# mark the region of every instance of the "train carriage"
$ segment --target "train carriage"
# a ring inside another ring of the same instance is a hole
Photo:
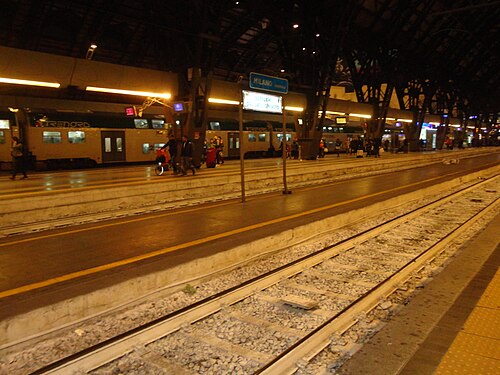
[[[126,118],[118,116],[64,114],[29,114],[28,119],[29,124],[24,129],[23,139],[27,147],[30,160],[39,169],[51,168],[91,167],[98,164],[132,162],[148,162],[155,159],[155,149],[164,144],[167,137],[167,125],[163,119],[154,117],[148,118]],[[11,133],[14,129],[10,120],[7,126],[4,120],[4,129],[0,129],[0,160],[6,165],[11,163],[10,151]]]

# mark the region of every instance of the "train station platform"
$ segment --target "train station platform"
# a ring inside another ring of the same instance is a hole
[[[0,237],[14,234],[27,233],[141,214],[226,199],[238,199],[242,196],[240,166],[239,160],[229,160],[221,168],[209,169],[202,166],[196,176],[174,177],[171,172],[161,176],[154,175],[154,165],[66,171],[42,172],[32,173],[27,180],[10,181],[6,176],[0,183]],[[329,183],[358,177],[405,170],[443,162],[452,163],[456,158],[466,159],[479,155],[490,155],[497,152],[497,148],[484,148],[422,153],[400,154],[385,153],[381,158],[366,157],[359,159],[344,154],[339,158],[333,155],[317,160],[287,160],[287,189],[292,189]],[[282,160],[278,158],[245,160],[245,196],[284,191]]]
[[[383,375],[392,374],[403,375],[447,375],[451,374],[472,375],[492,375],[500,373],[500,237],[498,229],[500,225],[500,214],[473,240],[463,249],[461,253],[397,314],[358,351],[337,373],[344,375],[364,374]]]

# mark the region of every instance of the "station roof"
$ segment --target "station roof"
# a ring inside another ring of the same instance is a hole
[[[500,22],[500,1],[488,0],[240,0],[0,0],[0,45],[79,58],[91,57],[99,61],[165,71],[183,71],[195,65],[221,79],[233,81],[254,71],[287,78],[292,89],[311,86],[318,67],[329,63],[334,71],[334,84],[351,85],[349,70],[361,65],[362,56],[379,56],[372,63],[373,75],[366,75],[372,80],[391,80],[402,83],[414,79],[431,80],[443,85],[453,85],[484,110],[500,112]],[[98,46],[89,57],[89,49],[92,42]]]

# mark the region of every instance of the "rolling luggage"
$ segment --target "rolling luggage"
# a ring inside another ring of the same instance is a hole
[[[363,154],[364,154],[363,150],[357,150],[356,154],[356,158],[363,158]]]
[[[217,160],[217,153],[215,148],[209,148],[207,149],[206,160],[206,164],[207,168],[215,168]]]

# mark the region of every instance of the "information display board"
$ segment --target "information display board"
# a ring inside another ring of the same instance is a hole
[[[266,94],[258,92],[242,90],[243,96],[243,109],[263,112],[274,113],[282,113],[283,109],[282,104],[282,98],[281,96]]]

